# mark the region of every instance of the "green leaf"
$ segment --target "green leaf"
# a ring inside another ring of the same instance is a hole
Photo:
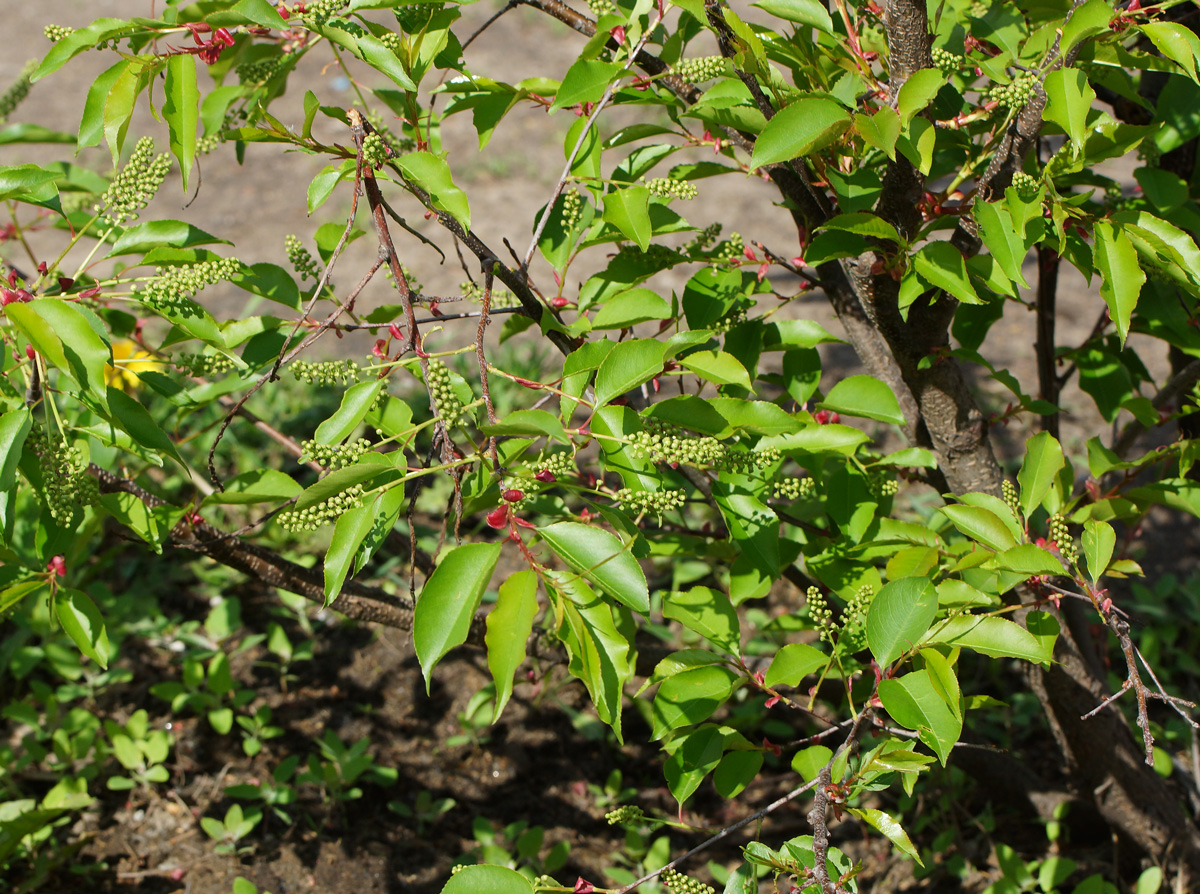
[[[353,385],[345,391],[338,409],[332,416],[322,422],[316,429],[315,439],[319,444],[330,445],[342,441],[356,430],[371,409],[385,384],[382,380],[374,379]]]
[[[1089,0],[1081,6],[1073,8],[1073,14],[1063,23],[1060,52],[1065,58],[1075,46],[1092,37],[1107,32],[1114,13],[1112,8],[1106,0]]]
[[[934,684],[927,669],[909,673],[898,679],[885,679],[878,684],[878,693],[883,706],[897,723],[906,728],[917,731],[921,740],[935,752],[944,767],[962,729],[962,714],[949,706]]]
[[[594,586],[628,607],[643,614],[649,614],[649,592],[644,574],[629,550],[611,533],[603,529],[574,522],[561,522],[539,530],[540,535],[557,555],[571,568]]]
[[[155,452],[167,455],[186,469],[186,464],[168,435],[155,421],[142,404],[122,391],[111,386],[106,389],[106,401],[112,420],[133,439],[136,444]]]
[[[342,513],[337,520],[323,566],[324,594],[324,608],[332,605],[340,594],[345,580],[351,569],[360,547],[372,530],[379,512],[383,494],[381,493],[358,507]]]
[[[413,629],[413,642],[426,682],[428,694],[434,667],[450,649],[466,641],[475,613],[487,588],[501,551],[502,544],[477,542],[458,546],[445,555],[425,584],[414,610]]]
[[[914,270],[923,278],[936,287],[944,290],[962,302],[970,304],[983,304],[969,278],[964,258],[960,251],[947,241],[928,242],[912,257]]]
[[[696,633],[721,650],[736,656],[741,656],[740,635],[740,625],[736,611],[725,594],[705,587],[696,587],[684,592],[672,592],[663,602],[663,617],[679,621],[688,629]]]
[[[1129,239],[1123,238],[1123,229],[1106,220],[1101,219],[1094,222],[1095,247],[1094,260],[1101,277],[1100,292],[1107,305],[1123,348],[1129,331],[1131,315],[1137,304],[1146,275],[1140,263],[1137,248]]]
[[[901,132],[901,122],[896,112],[888,107],[884,107],[872,115],[858,114],[854,116],[855,129],[867,144],[885,153],[889,159],[895,160],[895,147]]]
[[[867,418],[904,426],[905,420],[895,396],[888,385],[871,375],[857,375],[845,378],[836,384],[818,407],[851,416]]]
[[[1029,287],[1022,270],[1023,261],[1027,251],[1023,235],[1015,225],[1006,202],[990,202],[976,201],[972,210],[978,224],[982,241],[1007,278],[1023,288]]]
[[[31,82],[35,82],[56,71],[81,52],[93,48],[102,41],[117,35],[138,29],[132,22],[114,18],[99,18],[86,27],[78,29],[56,42],[44,58],[38,68],[30,77]]]
[[[122,59],[97,77],[93,84],[89,87],[77,135],[77,148],[81,149],[98,145],[104,133],[104,107],[110,91],[117,80],[132,62],[127,59]]]
[[[663,343],[652,339],[638,339],[616,344],[600,363],[596,376],[595,388],[596,406],[602,406],[662,373],[666,347]]]
[[[180,54],[167,57],[162,113],[168,126],[170,150],[179,163],[182,177],[183,189],[187,192],[189,175],[194,162],[199,121],[199,92],[197,84],[195,55]]]
[[[129,124],[136,106],[137,99],[147,83],[145,62],[131,60],[130,65],[123,69],[115,80],[104,101],[103,114],[103,128],[105,139],[110,149],[113,165],[117,167],[121,156]]]
[[[609,84],[621,76],[624,70],[623,65],[595,60],[579,59],[570,66],[566,73],[550,108],[550,112],[588,102],[594,103],[601,99]]]
[[[352,34],[348,31],[331,25],[317,26],[310,23],[311,28],[333,43],[345,48],[372,68],[382,73],[403,90],[416,92],[417,88],[397,54],[377,38],[365,31],[359,34]]]
[[[754,751],[726,751],[713,773],[714,787],[723,798],[732,799],[742,792],[756,777],[765,759],[762,751]]]
[[[538,607],[538,577],[535,571],[526,570],[514,573],[501,584],[496,605],[486,618],[486,640],[488,665],[497,690],[492,723],[498,721],[512,692],[514,673],[526,659],[526,642],[531,634]]]
[[[160,219],[139,224],[125,230],[114,245],[107,256],[109,258],[132,254],[143,254],[157,248],[167,247],[174,248],[185,248],[208,244],[232,244],[227,240],[216,237],[191,224],[179,220]]]
[[[1040,505],[1053,485],[1056,478],[1065,465],[1065,461],[1061,445],[1049,432],[1040,432],[1027,440],[1025,454],[1018,477],[1020,488],[1019,504],[1024,518],[1029,518]]]
[[[713,497],[729,529],[730,536],[737,548],[751,565],[766,577],[777,579],[780,572],[780,522],[774,511],[751,493],[749,479],[724,471],[712,487]]]
[[[627,328],[640,323],[652,320],[663,320],[671,317],[671,307],[666,301],[650,289],[639,288],[624,292],[608,300],[592,320],[592,329],[597,330]]]
[[[618,739],[622,740],[621,710],[624,686],[632,677],[633,669],[629,661],[630,645],[615,624],[611,607],[596,595],[584,581],[577,579],[561,582],[559,588],[568,598],[560,601],[559,606],[566,625],[559,633],[570,656],[568,670],[585,683],[598,717],[612,728]]]
[[[318,209],[332,194],[337,185],[344,180],[352,180],[356,169],[356,160],[349,159],[337,164],[330,164],[325,167],[310,181],[307,191],[307,207],[310,215]]]
[[[569,439],[558,417],[544,410],[531,409],[529,410],[516,410],[508,414],[495,424],[486,424],[479,427],[485,435],[492,436],[543,437],[563,443],[569,443]]]
[[[885,812],[877,809],[867,808],[847,808],[848,813],[861,819],[883,834],[901,851],[915,860],[921,867],[925,866],[907,834],[898,822]]]
[[[886,669],[903,653],[916,645],[926,633],[936,614],[938,606],[937,592],[932,582],[925,577],[911,577],[889,582],[880,589],[869,606],[866,627],[868,645],[879,666]]]
[[[706,665],[684,671],[669,678],[662,683],[655,697],[653,705],[653,740],[661,739],[668,733],[683,726],[700,724],[711,716],[731,695],[741,679],[740,675],[724,665]]]
[[[82,390],[89,392],[102,403],[106,400],[105,367],[112,358],[109,346],[94,329],[86,316],[72,303],[59,298],[44,298],[25,304],[11,303],[5,310],[10,320],[18,326],[38,351],[44,355],[56,366],[71,376]]]
[[[396,161],[407,180],[429,195],[432,206],[436,209],[448,213],[466,232],[470,230],[471,215],[467,196],[453,181],[449,167],[445,159],[426,151],[406,153]]]
[[[665,746],[669,756],[664,767],[664,774],[669,790],[680,806],[696,791],[706,776],[718,766],[723,754],[726,736],[722,729],[714,726],[706,726],[672,738]]]
[[[35,190],[58,179],[60,175],[54,171],[44,169],[35,164],[23,164],[12,166],[0,166],[0,200],[10,199]]]
[[[997,616],[985,615],[961,615],[938,624],[930,633],[924,644],[941,643],[968,648],[993,658],[1017,658],[1038,663],[1048,662],[1051,657],[1041,642],[1027,630],[1014,622]]]
[[[530,881],[519,873],[506,867],[495,865],[482,864],[466,866],[453,875],[442,889],[441,894],[533,894],[534,889]]]
[[[253,294],[258,295],[281,304],[294,310],[299,310],[301,306],[299,287],[291,274],[278,265],[267,263],[259,263],[245,268],[229,281],[235,285]]]
[[[1087,132],[1087,115],[1097,95],[1088,84],[1086,75],[1077,68],[1060,68],[1046,74],[1044,84],[1048,100],[1044,115],[1049,120],[1059,125],[1068,136],[1077,151],[1082,151]]]
[[[960,532],[996,551],[1003,551],[1015,546],[1016,542],[1010,530],[996,514],[989,510],[980,506],[958,505],[941,506],[939,511],[946,515]]]
[[[214,27],[254,24],[269,28],[287,29],[287,20],[283,19],[268,0],[239,0],[232,8],[211,13],[205,20]]]
[[[811,645],[794,643],[783,646],[776,654],[764,678],[765,686],[772,687],[781,684],[795,687],[799,686],[804,677],[828,665],[831,657]]]
[[[30,410],[24,407],[19,407],[0,415],[0,494],[10,491],[16,483],[16,472],[25,440],[32,427],[32,418]],[[3,529],[2,513],[0,513],[0,529]]]
[[[723,351],[695,351],[678,360],[679,364],[701,378],[718,385],[735,385],[753,391],[752,383],[749,375],[742,363],[734,356]]]
[[[204,505],[217,504],[245,505],[267,502],[283,502],[298,496],[304,489],[292,477],[280,471],[268,468],[248,471],[226,481],[224,490],[210,494],[204,500]]]
[[[806,98],[797,100],[778,112],[767,124],[755,142],[751,163],[752,167],[761,167],[809,155],[833,143],[850,127],[852,120],[849,112],[833,100],[821,98]]]
[[[603,219],[617,227],[625,237],[636,243],[643,252],[647,251],[653,231],[649,213],[649,190],[643,185],[609,192],[603,196],[604,211]]]
[[[1084,531],[1081,539],[1084,556],[1092,583],[1097,583],[1107,570],[1112,559],[1116,543],[1116,535],[1111,525],[1104,521],[1087,520],[1084,526]]]
[[[1199,84],[1197,61],[1200,57],[1200,37],[1183,25],[1169,22],[1150,22],[1138,27],[1162,54],[1180,66],[1191,79]]]
[[[112,653],[103,619],[96,605],[86,593],[75,589],[59,586],[54,596],[55,614],[61,626],[83,654],[106,670]]]
[[[1029,575],[1044,574],[1058,575],[1064,573],[1061,562],[1042,547],[1032,544],[1019,544],[997,555],[996,562],[1001,568]]]
[[[802,25],[813,27],[828,34],[834,34],[832,20],[825,5],[815,0],[760,0],[749,5],[760,8],[774,16]]]
[[[791,768],[796,772],[807,782],[817,778],[821,770],[829,763],[833,756],[832,750],[822,745],[813,745],[796,753],[791,762]]]
[[[897,99],[897,111],[903,124],[906,129],[914,116],[926,108],[946,83],[946,75],[939,70],[930,68],[914,72],[901,86]]]

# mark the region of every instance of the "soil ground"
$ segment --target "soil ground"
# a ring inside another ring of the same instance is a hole
[[[453,747],[472,695],[490,679],[479,654],[455,654],[441,665],[428,697],[408,639],[401,633],[332,622],[317,626],[315,658],[294,668],[299,677],[283,692],[278,676],[255,663],[267,657],[261,644],[236,655],[234,674],[255,692],[254,706],[268,704],[284,733],[253,759],[243,755],[236,737],[217,736],[203,719],[170,715],[148,688],[178,674],[169,651],[131,648],[121,659],[135,677],[94,707],[99,714],[121,718],[144,706],[157,724],[170,723],[177,742],[171,783],[155,792],[105,796],[76,829],[88,838],[76,861],[83,874],[54,876],[48,891],[226,894],[237,876],[276,894],[310,891],[338,894],[436,894],[459,856],[477,846],[472,824],[481,817],[500,825],[520,820],[545,827],[547,844],[570,842],[569,863],[555,875],[570,884],[578,875],[601,884],[627,844],[622,833],[604,823],[601,799],[590,789],[618,769],[645,809],[674,810],[649,748],[633,744],[619,749],[584,718],[570,719],[581,693],[553,668],[536,683],[520,684],[502,722]],[[285,264],[284,235],[312,233],[305,207],[306,186],[325,160],[253,145],[241,167],[218,155],[201,160],[202,186],[188,206],[177,179],[170,181],[154,208],[231,239],[239,259]],[[471,196],[474,228],[489,245],[524,249],[535,210],[543,204],[563,164],[562,140],[572,117],[519,109],[482,154],[465,115],[447,122],[442,135],[458,180]],[[232,802],[223,792],[231,784],[263,779],[290,753],[307,755],[327,729],[348,743],[367,735],[376,764],[396,770],[394,786],[363,785],[363,798],[329,806],[306,788],[289,824],[269,818],[253,837],[253,851],[236,856],[219,854],[199,826],[198,816],[223,816]],[[470,67],[514,81],[537,73],[562,76],[581,39],[533,11],[519,9],[503,17],[467,51]],[[45,24],[81,25],[99,16],[152,15],[150,0],[47,0],[10,5],[5,21],[9,51],[0,61],[0,84],[15,77],[24,61],[49,49],[40,31]],[[789,256],[796,237],[769,184],[730,176],[701,184],[704,201],[720,208],[726,232],[738,231]],[[45,126],[74,132],[88,86],[112,60],[93,52],[38,86],[22,112]],[[1149,572],[1185,575],[1195,567],[1197,536],[1195,522],[1163,513],[1142,531]],[[1033,380],[1033,318],[1010,314],[991,334],[984,353],[1027,383]],[[906,865],[890,860],[877,837],[863,843],[847,823],[838,833],[865,867],[861,890],[900,891],[917,885]],[[688,818],[718,827],[782,794],[794,776],[780,764],[733,806],[701,798]],[[1102,306],[1095,289],[1077,280],[1066,283],[1060,298],[1062,343],[1083,339]],[[350,84],[314,65],[307,66],[277,116],[299,120],[301,84],[309,84],[327,102],[351,103]],[[1063,399],[1072,412],[1064,428],[1065,447],[1076,454],[1085,439],[1104,431],[1088,398],[1072,386]],[[453,294],[464,276],[418,246],[410,264],[432,294]],[[421,792],[457,802],[445,815],[421,825],[388,809],[388,801],[414,806]],[[238,589],[248,630],[264,629],[278,598],[248,586]],[[199,590],[185,587],[166,599],[163,610],[202,620],[209,607]],[[779,811],[761,831],[767,841],[807,832],[800,807]],[[827,368],[848,374],[859,370],[849,349],[833,346],[823,353]],[[342,264],[348,272],[368,266],[375,250],[366,238],[354,245]],[[706,857],[729,866],[748,837],[733,837]],[[839,331],[826,305],[814,298],[795,309]],[[237,315],[246,295],[234,292],[214,296],[215,312]],[[142,113],[130,133],[154,133],[165,146],[164,128]],[[631,710],[626,719],[627,742],[645,742],[648,733]],[[704,837],[671,832],[671,854],[678,854]],[[319,118],[318,138],[345,141],[340,125]],[[466,9],[468,20],[481,21],[499,6],[488,1]],[[337,220],[349,207],[341,197],[321,211],[324,220]],[[1025,435],[1001,430],[997,435],[1011,456]],[[18,147],[0,147],[0,164],[26,161]],[[85,151],[82,163],[105,168],[105,150]],[[1089,838],[1082,830],[1076,856],[1107,845]],[[415,207],[400,207],[422,230],[432,232]],[[964,802],[968,821],[984,792]],[[964,886],[978,891],[988,879],[980,873]],[[1037,848],[1041,830],[1019,832]],[[997,405],[1004,406],[999,388],[986,387]]]

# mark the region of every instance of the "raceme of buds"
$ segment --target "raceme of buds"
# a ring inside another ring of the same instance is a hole
[[[714,264],[718,266],[724,264],[735,265],[740,264],[745,248],[743,238],[740,233],[735,232],[730,234],[729,238],[718,246],[717,250],[712,259]]]
[[[393,9],[397,22],[405,33],[417,33],[421,31],[429,24],[431,17],[444,8],[444,3],[440,2],[433,3],[417,3],[399,6]]]
[[[34,60],[25,65],[18,77],[4,94],[0,95],[0,121],[4,121],[27,96],[31,85],[30,76],[39,64]]]
[[[354,441],[344,444],[332,445],[319,443],[314,440],[301,441],[302,453],[299,458],[300,462],[314,462],[328,470],[337,470],[353,464],[371,449],[371,443],[364,438],[359,438]]]
[[[1058,513],[1049,518],[1049,539],[1056,543],[1060,553],[1068,563],[1075,564],[1078,559],[1078,549],[1072,538],[1065,518]]]
[[[939,47],[935,47],[931,49],[931,55],[934,66],[944,72],[948,73],[957,71],[965,65],[965,59],[964,57]]]
[[[672,69],[672,73],[681,80],[688,84],[699,84],[719,77],[726,72],[726,61],[721,55],[680,60]]]
[[[212,353],[185,353],[174,359],[174,364],[192,376],[199,378],[211,378],[222,375],[232,370],[236,367],[234,360],[224,354]]]
[[[685,200],[690,200],[696,198],[698,191],[697,187],[690,182],[666,178],[653,178],[645,183],[650,193],[661,198],[677,198]]]
[[[868,488],[873,497],[880,499],[895,496],[899,489],[899,484],[894,474],[887,469],[875,467],[870,470],[868,478]]]
[[[285,239],[285,248],[290,262],[302,281],[309,279],[319,280],[320,272],[316,263],[308,249],[304,247],[300,239],[295,235],[288,235]]]
[[[462,414],[463,404],[456,391],[449,370],[443,362],[435,358],[429,361],[426,377],[426,384],[433,398],[438,414],[447,426],[454,426]]]
[[[660,880],[675,894],[715,894],[713,888],[679,872],[672,868],[667,868],[660,874]]]
[[[361,370],[354,360],[342,360],[314,361],[316,362],[297,360],[291,366],[291,370],[296,378],[308,384],[328,385],[333,384],[346,385],[358,381]]]
[[[73,33],[76,29],[72,27],[56,25],[47,25],[44,30],[44,34],[46,38],[53,42],[57,42]]]
[[[341,9],[346,5],[346,0],[309,0],[305,5],[304,17],[306,21],[310,21],[317,26],[323,26]]]
[[[1039,77],[1033,73],[1023,73],[1012,81],[1009,85],[997,85],[990,90],[988,95],[989,99],[1007,107],[1015,109],[1022,107],[1034,97]]]
[[[1011,480],[1005,479],[1002,483],[1002,496],[1004,501],[1017,519],[1021,518],[1020,504],[1017,489]]]
[[[799,500],[813,500],[817,495],[816,480],[811,477],[798,478],[794,477],[783,477],[773,482],[773,496],[778,499]]]
[[[639,514],[651,512],[660,517],[667,512],[682,507],[686,500],[684,491],[679,489],[665,489],[657,492],[635,491],[624,487],[615,494],[614,499],[625,510]]]
[[[605,818],[610,825],[624,824],[633,824],[641,821],[645,816],[644,811],[640,807],[633,805],[622,805],[606,813]]]
[[[35,428],[29,435],[26,443],[38,458],[43,481],[45,502],[53,518],[60,522],[70,523],[79,507],[93,504],[99,500],[98,482],[86,473],[86,467],[80,449],[50,435],[43,428]]]
[[[135,296],[148,306],[162,311],[175,310],[186,310],[192,297],[207,286],[223,280],[228,280],[241,272],[241,262],[235,258],[221,258],[189,265],[156,269],[155,276],[150,282],[134,289]]]
[[[1031,198],[1037,195],[1040,189],[1040,181],[1035,177],[1022,171],[1018,171],[1012,175],[1011,185],[1022,198]]]
[[[361,507],[364,489],[362,484],[356,484],[342,492],[334,495],[322,502],[302,509],[291,509],[280,514],[279,521],[289,531],[314,531],[326,524],[333,523],[346,512]]]
[[[236,71],[240,84],[253,86],[264,84],[277,74],[288,60],[286,56],[280,55],[238,65]]]
[[[815,587],[809,587],[806,592],[806,606],[815,628],[818,632],[820,639],[832,643],[837,628],[832,619],[832,612],[823,594]]]
[[[387,160],[393,154],[390,148],[379,133],[369,133],[364,136],[362,151],[364,163],[369,165],[376,170],[382,167]]]
[[[150,137],[142,137],[136,145],[129,161],[103,194],[95,210],[104,210],[107,220],[113,224],[119,225],[137,217],[138,212],[146,207],[159,189],[171,167],[171,160],[167,154],[153,155],[154,143]]]

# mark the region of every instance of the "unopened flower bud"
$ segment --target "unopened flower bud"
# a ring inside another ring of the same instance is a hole
[[[511,488],[513,489],[508,489],[503,492],[503,499],[510,503],[515,503],[520,501],[524,498],[524,494],[520,489]]]

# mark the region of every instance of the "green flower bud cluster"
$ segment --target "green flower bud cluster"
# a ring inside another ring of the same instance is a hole
[[[1018,492],[1016,487],[1010,479],[1004,479],[1002,483],[1002,497],[1004,501],[1013,514],[1015,518],[1020,519],[1021,513]]]
[[[362,484],[356,484],[344,491],[334,495],[322,502],[299,510],[289,510],[280,514],[279,521],[284,528],[291,531],[314,531],[327,524],[334,522],[346,512],[361,507],[364,489]]]
[[[776,499],[801,500],[808,500],[815,499],[817,495],[816,480],[811,477],[798,478],[794,477],[787,477],[773,481],[773,494]]]
[[[1029,72],[1020,75],[1007,85],[998,85],[993,87],[989,94],[989,98],[1003,106],[1015,109],[1021,108],[1033,98],[1038,82],[1038,77],[1035,73]]]
[[[348,360],[310,361],[297,360],[291,364],[291,370],[297,379],[308,384],[328,385],[333,384],[347,385],[358,381],[361,371],[356,361]]]
[[[425,28],[434,14],[441,11],[444,7],[444,3],[411,4],[398,7],[393,9],[396,20],[405,33],[417,33]]]
[[[214,133],[202,137],[197,140],[196,147],[196,155],[205,155],[209,154],[213,151],[223,142],[223,136],[219,133]]]
[[[644,183],[650,193],[661,198],[676,198],[686,200],[694,199],[699,194],[696,186],[690,182],[677,180],[669,178],[654,178]]]
[[[592,13],[597,19],[606,14],[617,13],[617,8],[613,0],[587,0],[587,4]]]
[[[872,468],[868,477],[868,488],[873,497],[877,499],[882,499],[894,496],[898,493],[899,485],[894,473],[883,469]]]
[[[634,263],[629,275],[635,275],[641,270],[655,272],[670,266],[683,260],[679,253],[665,245],[658,243],[652,243],[644,253],[635,245],[624,243],[618,248],[618,255],[624,259]]]
[[[948,73],[957,71],[963,67],[966,59],[962,56],[951,52],[939,47],[933,47],[931,51],[932,60],[935,67],[940,70]]]
[[[718,223],[713,223],[706,227],[699,233],[688,243],[687,248],[689,252],[697,252],[706,251],[713,243],[720,234],[722,229],[722,224]]]
[[[156,268],[155,278],[140,288],[135,286],[134,295],[146,305],[161,311],[172,309],[185,310],[191,298],[206,287],[220,281],[228,280],[241,271],[241,262],[235,258],[220,258],[189,265],[166,268]]]
[[[31,85],[30,76],[38,66],[37,60],[30,60],[23,68],[19,76],[4,94],[0,96],[0,121],[4,121],[27,96]]]
[[[672,868],[667,868],[660,875],[660,880],[675,894],[716,894],[713,888],[679,872]]]
[[[245,85],[259,85],[264,84],[277,74],[286,60],[286,56],[279,55],[246,63],[237,66],[236,71],[240,84]]]
[[[89,192],[59,192],[59,199],[64,215],[69,216],[74,213],[92,208],[99,198],[97,194]]]
[[[467,868],[468,865],[459,863],[452,866],[451,871],[452,876],[457,874]]]
[[[642,821],[645,817],[644,811],[640,807],[633,805],[622,805],[604,814],[609,825],[626,824],[632,824]]]
[[[719,245],[712,259],[715,266],[724,264],[733,265],[739,264],[744,255],[745,248],[743,238],[740,233],[733,232],[728,239]]]
[[[839,643],[849,648],[852,653],[866,646],[866,620],[869,607],[874,597],[873,588],[869,585],[863,585],[851,597],[843,614],[842,632],[839,636]]]
[[[69,36],[77,30],[73,27],[56,25],[47,25],[44,29],[44,34],[46,38],[55,43]]]
[[[572,189],[562,194],[561,198],[562,204],[562,223],[564,230],[571,231],[579,221],[583,206],[583,197],[578,189]]]
[[[404,49],[404,39],[401,35],[389,31],[376,37],[380,42],[394,53],[398,54]]]
[[[463,410],[463,404],[455,390],[449,369],[441,360],[431,359],[428,364],[428,370],[426,376],[426,384],[433,399],[439,416],[447,427],[452,427],[458,422]]]
[[[671,73],[687,84],[699,84],[719,77],[725,73],[726,67],[726,60],[720,56],[709,56],[687,59],[681,59],[672,69]]]
[[[377,170],[389,159],[390,151],[380,133],[376,132],[365,134],[362,151],[364,162]]]
[[[288,235],[285,239],[285,248],[290,262],[303,281],[308,279],[319,280],[320,274],[316,261],[308,250],[296,235]]]
[[[681,428],[649,418],[645,423],[645,430],[634,434],[631,439],[634,455],[647,458],[656,463],[673,463],[699,467],[718,466],[724,459],[728,449],[716,439],[711,437],[694,437],[686,435]]]
[[[92,504],[99,501],[98,482],[87,474],[81,451],[64,440],[53,438],[43,429],[39,427],[31,432],[26,442],[38,458],[43,480],[46,504],[53,518],[60,522],[70,523],[79,507]]]
[[[301,442],[302,452],[299,458],[299,462],[314,462],[330,471],[341,469],[351,465],[371,449],[371,444],[366,438],[360,438],[346,444],[332,445],[319,443],[314,440],[305,440]]]
[[[401,265],[401,271],[408,286],[411,296],[419,296],[423,293],[423,288],[421,283],[414,273],[413,273],[406,265]],[[390,282],[393,278],[390,266],[384,269],[385,276]]]
[[[972,5],[969,11],[969,16],[982,19],[986,15],[989,10],[989,5],[981,0],[977,0]]]
[[[346,5],[346,0],[308,0],[305,5],[304,19],[318,26],[323,26],[342,8]]]
[[[390,149],[394,157],[414,150],[417,144],[413,139],[396,135],[384,120],[382,113],[377,110],[369,110],[364,116],[367,121],[382,138],[384,142]]]
[[[1060,514],[1055,514],[1049,518],[1049,538],[1055,542],[1062,557],[1069,563],[1073,565],[1078,561],[1079,556],[1078,549],[1070,534],[1066,519]]]
[[[726,333],[731,329],[744,322],[747,318],[747,309],[743,306],[736,306],[708,327],[712,331],[720,333]]]
[[[532,883],[535,890],[559,889],[565,887],[551,876],[544,874],[536,877]]]
[[[814,586],[810,586],[806,592],[806,605],[808,612],[820,639],[832,644],[837,627],[833,621],[832,612],[824,595]]]
[[[1040,179],[1022,171],[1019,171],[1013,174],[1011,185],[1016,191],[1019,196],[1026,199],[1036,196],[1040,188]]]
[[[623,510],[640,515],[650,512],[661,518],[665,513],[682,507],[686,501],[685,492],[681,489],[665,489],[657,492],[639,491],[623,488],[614,494],[614,499]]]
[[[106,218],[112,223],[118,225],[136,217],[139,211],[147,206],[161,186],[171,166],[170,158],[166,153],[153,157],[154,147],[151,137],[142,137],[136,145],[128,162],[101,197],[101,202],[94,208],[98,212],[106,208]]]
[[[542,453],[535,462],[531,463],[531,467],[538,471],[546,471],[553,475],[556,479],[560,479],[578,476],[578,470],[574,456],[570,451],[556,451],[548,454]]]
[[[520,306],[520,301],[511,291],[493,286],[490,306],[493,310]],[[459,284],[460,293],[464,299],[483,301],[483,289],[479,284],[469,281],[465,281]]]
[[[235,362],[228,356],[217,353],[184,353],[174,360],[175,365],[192,376],[200,378],[211,378],[227,373],[236,367]]]

